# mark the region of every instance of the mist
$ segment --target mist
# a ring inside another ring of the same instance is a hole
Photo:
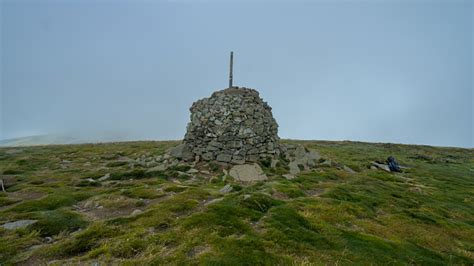
[[[369,1],[252,3],[248,2],[169,2],[147,1],[114,2],[102,1],[1,1],[1,43],[0,140],[36,135],[60,134],[90,141],[161,140],[183,138],[189,118],[189,108],[193,102],[227,86],[229,53],[234,50],[234,85],[257,89],[273,109],[273,114],[279,125],[279,136],[283,138],[367,141],[466,147],[474,147],[473,44],[474,9],[472,1]]]

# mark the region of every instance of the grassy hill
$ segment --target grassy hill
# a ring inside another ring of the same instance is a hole
[[[186,264],[267,265],[354,264],[459,264],[472,265],[474,261],[474,150],[455,148],[350,142],[290,141],[319,151],[322,156],[357,171],[353,173],[326,165],[298,175],[295,179],[287,180],[280,175],[286,170],[282,163],[275,170],[262,161],[262,167],[271,180],[250,184],[237,183],[225,176],[219,164],[197,165],[211,170],[189,175],[182,174],[190,167],[182,165],[163,171],[147,171],[152,164],[132,162],[149,162],[179,142],[139,142],[6,148],[0,148],[0,173],[11,179],[6,193],[0,192],[0,224],[25,219],[38,221],[28,227],[15,230],[0,229],[0,265],[17,264],[74,264],[99,262],[103,264]],[[391,173],[369,168],[371,160],[384,160],[390,155],[395,156],[401,165],[408,167],[403,173]],[[219,192],[228,182],[234,189],[229,193]]]

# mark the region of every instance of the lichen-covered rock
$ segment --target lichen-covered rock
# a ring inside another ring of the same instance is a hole
[[[190,109],[191,117],[184,140],[185,150],[189,152],[188,156],[182,156],[184,160],[198,157],[205,161],[218,161],[222,163],[241,164],[248,162],[255,162],[262,158],[279,156],[280,152],[279,138],[277,134],[278,126],[272,115],[271,107],[259,97],[259,93],[253,89],[233,87],[212,93],[212,97],[201,99],[194,103]]]

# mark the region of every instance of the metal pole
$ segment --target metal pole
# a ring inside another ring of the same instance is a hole
[[[230,62],[229,79],[229,88],[232,88],[233,84],[232,85],[233,81],[233,51],[231,51],[230,56]]]

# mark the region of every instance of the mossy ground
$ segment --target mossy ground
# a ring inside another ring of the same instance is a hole
[[[356,170],[355,175],[333,167],[323,167],[298,175],[293,181],[282,178],[285,163],[273,170],[263,161],[262,166],[270,177],[270,181],[251,184],[236,184],[228,176],[224,181],[218,165],[211,165],[211,175],[191,178],[178,173],[188,170],[182,166],[161,172],[146,172],[146,168],[137,166],[133,169],[116,158],[126,156],[131,158],[159,155],[178,142],[140,142],[33,147],[0,149],[0,173],[17,176],[17,184],[7,189],[7,193],[0,193],[0,223],[22,219],[36,219],[37,223],[26,228],[13,231],[0,229],[0,265],[17,264],[78,264],[98,261],[107,264],[145,265],[150,264],[279,265],[340,264],[459,264],[472,265],[474,261],[474,151],[470,149],[351,142],[287,141],[302,144],[311,149],[316,149],[325,157]],[[384,159],[391,154],[403,165],[409,167],[402,173],[391,173],[369,169],[371,161]],[[218,192],[227,182],[234,185],[233,192],[225,194]],[[107,173],[111,174],[109,180],[98,184],[87,179],[96,180]],[[130,215],[134,209],[142,210],[137,215]]]

